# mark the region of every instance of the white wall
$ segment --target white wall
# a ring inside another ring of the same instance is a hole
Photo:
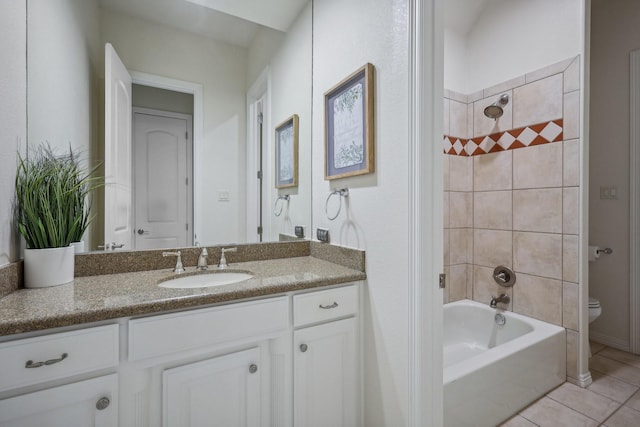
[[[332,243],[367,250],[367,282],[363,307],[364,327],[365,426],[406,426],[408,402],[408,221],[408,43],[408,2],[404,0],[323,0],[314,3],[313,138],[313,233],[317,227],[329,228]],[[376,173],[330,182],[325,181],[323,172],[324,158],[324,93],[344,78],[368,62],[375,66],[375,137]],[[350,196],[340,216],[333,222],[328,220],[325,211],[325,200],[331,188],[350,188]]]
[[[248,50],[247,79],[247,87],[250,87],[260,75],[266,66],[270,63],[271,59],[275,53],[280,47],[286,37],[286,33],[260,26]]]
[[[247,53],[246,49],[219,42],[149,22],[104,10],[101,16],[102,42],[111,42],[128,69],[201,84],[204,89],[203,141],[194,148],[195,196],[201,207],[200,211],[195,213],[195,227],[198,241],[203,244],[214,244],[245,241],[245,220],[246,212],[244,192],[245,156],[246,130],[245,120]],[[218,201],[218,191],[229,191],[229,201]]]
[[[613,248],[612,256],[601,256],[597,262],[589,266],[591,295],[599,299],[603,308],[602,316],[591,324],[591,331],[600,338],[607,338],[608,344],[628,348],[629,341],[629,235],[629,52],[640,48],[640,3],[634,0],[592,0],[591,45],[590,156],[590,204],[589,208],[590,224],[590,243]],[[599,190],[600,186],[616,186],[618,190],[618,200],[600,200]]]
[[[280,47],[273,55],[270,62],[271,86],[271,123],[267,132],[269,136],[266,154],[267,185],[270,189],[269,196],[270,204],[272,208],[278,195],[291,194],[287,209],[286,203],[281,215],[276,217],[271,209],[265,215],[271,223],[271,236],[266,236],[268,240],[278,240],[278,232],[293,235],[295,225],[305,226],[308,236],[310,232],[311,204],[311,142],[312,40],[311,24],[312,16],[312,6],[310,1],[287,32]],[[275,127],[293,114],[299,114],[299,154],[298,187],[275,190]]]
[[[0,94],[0,163],[0,266],[4,265],[17,260],[19,247],[14,237],[12,223],[12,204],[14,193],[14,182],[16,166],[16,150],[26,143],[26,1],[0,1],[0,64]]]
[[[467,93],[467,84],[466,51],[466,40],[464,35],[450,28],[445,28],[444,33],[444,88],[465,94]]]
[[[29,121],[28,136],[30,146],[47,142],[59,152],[67,152],[70,146],[75,150],[88,153],[95,137],[95,120],[97,109],[97,95],[95,91],[100,52],[99,34],[96,30],[99,21],[97,1],[65,0],[53,2],[49,0],[30,0],[28,7],[28,79],[29,85],[27,99]]]
[[[464,93],[470,93],[574,56],[581,51],[581,17],[578,11],[583,0],[490,0],[468,33],[457,35],[466,41],[465,45],[464,63],[456,65],[466,70],[466,84],[462,87],[447,87],[448,82],[460,86],[459,79],[452,81],[447,75],[452,66],[448,65],[445,71],[445,88]],[[445,32],[445,47],[459,46],[450,30]],[[449,52],[445,50],[445,59],[449,56]],[[461,57],[456,49],[455,57]],[[536,40],[531,40],[534,33]],[[444,60],[449,64],[449,59]]]

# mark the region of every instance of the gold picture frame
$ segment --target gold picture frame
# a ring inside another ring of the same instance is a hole
[[[275,188],[280,189],[294,187],[298,186],[298,146],[299,124],[298,114],[294,114],[276,126],[275,131]]]
[[[371,173],[375,172],[374,133],[374,66],[369,62],[344,79],[324,94],[325,112],[325,135],[324,140],[325,166],[324,170],[325,180],[330,180]]]

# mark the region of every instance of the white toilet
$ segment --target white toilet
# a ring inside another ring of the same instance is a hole
[[[601,305],[599,300],[595,298],[591,297],[589,297],[589,303],[588,307],[589,313],[589,323],[591,323],[595,320],[601,315],[602,311]]]

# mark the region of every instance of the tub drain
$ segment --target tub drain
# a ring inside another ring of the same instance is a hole
[[[494,320],[497,325],[501,326],[505,325],[506,321],[506,317],[502,314],[500,313],[496,313],[494,317]]]

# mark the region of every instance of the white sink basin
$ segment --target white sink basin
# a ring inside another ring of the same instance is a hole
[[[250,279],[255,277],[249,274],[240,272],[214,272],[216,273],[194,275],[181,277],[165,281],[159,283],[158,286],[166,288],[181,289],[198,288],[219,286],[236,283]]]

